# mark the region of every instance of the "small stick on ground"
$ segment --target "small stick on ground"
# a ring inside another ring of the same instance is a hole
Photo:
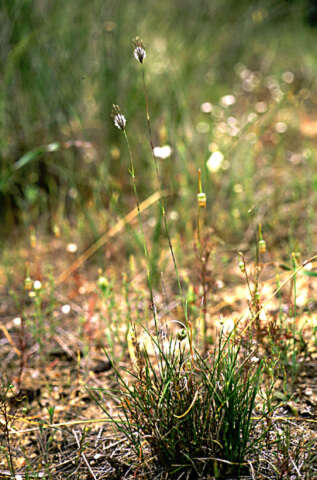
[[[86,457],[84,453],[80,451],[80,456],[81,455],[83,459],[86,464],[89,471],[94,480],[97,480],[96,476],[94,474]],[[81,447],[79,439],[75,430],[72,430],[74,436],[79,449],[80,450],[81,450]]]

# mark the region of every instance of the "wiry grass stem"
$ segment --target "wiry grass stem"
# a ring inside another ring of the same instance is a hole
[[[188,326],[188,312],[187,303],[181,283],[179,271],[170,235],[168,225],[165,205],[161,195],[160,197],[159,204],[161,209],[165,231],[168,242],[171,255],[174,267],[176,274],[179,291],[182,301],[186,326]],[[149,109],[149,103],[146,83],[145,74],[145,68],[142,62],[142,77],[144,93],[145,101],[146,117],[148,134],[151,150],[152,157],[155,168],[156,175],[158,183],[158,188],[161,193],[162,187],[162,182],[160,174],[158,162],[154,154],[154,148],[152,132],[151,121]]]
[[[150,294],[151,305],[155,324],[157,330],[157,325],[156,310],[154,302],[153,288],[152,285],[151,273],[149,268],[150,260],[149,252],[147,246],[145,234],[141,216],[140,203],[136,184],[135,175],[134,162],[132,150],[130,144],[127,133],[125,127],[123,130],[124,137],[127,145],[130,163],[130,173],[132,185],[133,190],[136,201],[138,214],[138,219],[143,239],[143,243],[144,253],[146,261],[147,282]]]

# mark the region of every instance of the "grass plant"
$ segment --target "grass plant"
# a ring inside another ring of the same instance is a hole
[[[252,359],[253,353],[241,356],[240,347],[235,344],[232,338],[220,336],[219,341],[213,352],[202,357],[192,344],[187,351],[182,340],[176,337],[167,339],[151,336],[152,349],[156,352],[155,359],[151,358],[146,348],[141,347],[137,338],[134,343],[136,360],[135,368],[127,372],[115,367],[119,388],[111,394],[120,401],[118,417],[111,415],[105,405],[106,391],[93,392],[94,399],[111,419],[115,428],[122,433],[133,447],[138,457],[144,461],[144,450],[148,444],[160,467],[169,472],[170,478],[201,478],[205,475],[210,474],[220,478],[229,473],[238,475],[247,470],[247,456],[263,434],[256,433],[253,417],[256,397],[260,388],[262,365],[254,363]]]

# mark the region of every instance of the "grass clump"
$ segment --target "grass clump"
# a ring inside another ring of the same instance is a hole
[[[245,355],[231,337],[220,336],[220,340],[212,353],[202,357],[194,348],[192,343],[171,335],[169,340],[150,335],[150,343],[155,353],[155,362],[147,349],[134,337],[135,365],[127,377],[121,369],[115,368],[119,386],[113,397],[121,399],[118,416],[110,414],[103,401],[103,392],[94,396],[98,403],[111,418],[115,426],[129,441],[139,458],[145,461],[147,445],[163,470],[168,472],[169,478],[200,478],[209,473],[219,478],[229,474],[240,474],[248,472],[247,456],[255,442],[260,439],[261,434],[255,432],[252,414],[262,375],[262,364],[252,362],[253,354]],[[187,337],[187,331],[180,331],[179,336]]]

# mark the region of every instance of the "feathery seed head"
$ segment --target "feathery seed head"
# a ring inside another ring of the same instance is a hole
[[[114,104],[112,108],[112,116],[114,124],[117,128],[123,131],[124,130],[125,130],[126,123],[126,119],[122,113],[121,114],[120,108],[119,106]]]
[[[142,64],[146,56],[146,53],[145,48],[142,41],[139,37],[135,37],[137,38],[133,41],[134,49],[134,56],[138,62],[139,61]]]

